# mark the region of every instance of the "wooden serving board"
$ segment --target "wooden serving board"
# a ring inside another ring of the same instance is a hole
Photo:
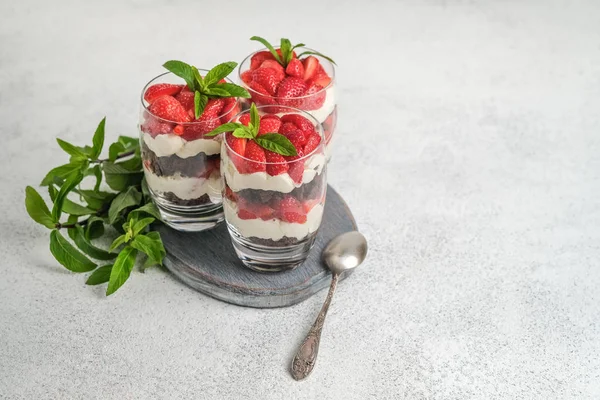
[[[295,270],[275,273],[266,273],[256,272],[243,266],[235,254],[226,225],[223,223],[211,230],[196,233],[180,232],[163,225],[159,229],[167,254],[164,265],[176,276],[186,284],[199,291],[220,300],[237,305],[261,308],[283,307],[293,305],[306,299],[315,293],[329,286],[331,275],[321,260],[322,251],[330,240],[340,234],[357,229],[355,221],[345,202],[335,190],[328,186],[323,219],[315,244],[307,260]]]

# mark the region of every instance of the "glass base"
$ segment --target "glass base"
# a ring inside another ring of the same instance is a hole
[[[222,204],[217,204],[209,203],[201,205],[187,206],[178,205],[161,198],[160,196],[152,196],[155,204],[159,211],[163,222],[167,225],[179,231],[190,232],[197,232],[212,229],[220,223],[224,221],[224,216]]]
[[[228,224],[228,228],[232,241],[233,246],[241,262],[247,267],[255,271],[264,272],[278,272],[292,270],[299,266],[306,260],[315,241],[316,235],[316,231],[305,238],[291,245],[279,246],[275,246],[259,243],[262,239],[254,238],[250,239],[241,235],[232,225]]]

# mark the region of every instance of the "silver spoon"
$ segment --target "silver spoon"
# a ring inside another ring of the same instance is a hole
[[[365,237],[357,231],[353,231],[342,234],[331,240],[323,252],[323,259],[326,264],[332,273],[332,279],[330,288],[324,304],[314,323],[295,356],[292,363],[291,373],[295,380],[303,380],[311,373],[315,365],[319,347],[321,334],[325,319],[341,273],[355,268],[363,262],[367,254],[367,243]]]

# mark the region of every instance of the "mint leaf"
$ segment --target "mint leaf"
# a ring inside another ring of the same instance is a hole
[[[112,201],[116,194],[102,191],[88,190],[78,190],[76,191],[88,205],[88,207],[97,210],[103,209],[106,205]]]
[[[122,286],[129,277],[133,268],[137,254],[137,250],[127,245],[119,254],[116,259],[111,270],[108,287],[106,293],[107,296],[112,294]]]
[[[258,145],[266,149],[284,156],[296,156],[297,152],[295,146],[285,136],[278,133],[268,133],[257,137],[254,139]]]
[[[59,178],[64,179],[72,173],[77,170],[83,169],[84,164],[87,169],[87,162],[79,162],[75,163],[71,163],[59,166],[53,169],[45,176],[40,185],[43,186],[47,186],[53,183],[55,176]]]
[[[202,114],[208,102],[208,98],[206,95],[202,94],[198,91],[196,91],[194,96],[195,114],[195,118],[198,119]]]
[[[233,97],[250,98],[251,96],[247,90],[242,87],[235,84],[229,83],[220,83],[215,85],[212,89],[218,88],[224,90],[228,92],[228,96],[224,97]]]
[[[334,60],[327,56],[319,52],[313,51],[305,51],[297,55],[298,59],[299,58],[304,55],[316,55],[321,57],[324,58],[332,63],[332,64],[337,65]]]
[[[121,235],[114,240],[109,248],[109,251],[112,252],[116,249],[123,244],[127,242],[126,237],[126,235]]]
[[[174,74],[184,79],[190,89],[190,90],[194,91],[196,88],[195,78],[192,66],[188,64],[181,61],[175,60],[164,62],[163,67],[165,68]]]
[[[26,186],[26,194],[25,203],[27,211],[30,217],[36,222],[50,229],[54,229],[55,225],[55,220],[56,222],[59,220],[53,218],[51,213],[45,202],[39,193],[35,189],[30,186]]]
[[[109,264],[98,268],[89,276],[86,282],[87,285],[96,285],[108,282],[109,281],[111,272],[113,265]]]
[[[142,230],[155,221],[155,218],[149,217],[147,217],[135,222],[133,226],[132,229],[132,236],[135,236],[134,237],[139,234]],[[135,219],[131,219],[133,220],[135,221]]]
[[[226,98],[224,97],[232,97],[228,91],[224,89],[217,87],[209,87],[203,92],[207,95]]]
[[[129,215],[132,215],[136,217],[141,213],[145,213],[153,217],[157,220],[161,220],[160,212],[159,211],[155,204],[151,202],[150,202],[139,208],[132,210]]]
[[[96,216],[92,216],[87,220],[87,224],[85,226],[85,235],[84,233],[85,238],[89,240],[94,239],[100,237],[104,234],[104,222],[102,218]]]
[[[67,220],[67,224],[72,225],[74,225],[78,223],[78,221],[79,217],[74,215],[70,215]],[[68,228],[67,231],[69,237],[73,240],[75,239],[76,232],[76,228]]]
[[[78,224],[75,229],[76,229],[74,241],[78,248],[88,255],[95,259],[102,260],[110,260],[116,257],[116,254],[110,253],[91,244],[87,238],[86,240],[84,229]]]
[[[124,163],[103,162],[103,168],[106,182],[111,189],[118,191],[126,190],[128,187],[140,184],[143,177],[143,172],[139,170],[130,170],[122,166]]]
[[[271,53],[278,62],[283,65],[283,63],[278,53],[268,41],[262,38],[257,36],[254,36],[250,38],[250,40],[257,41],[263,44]]]
[[[76,216],[80,216],[89,215],[96,213],[96,210],[91,209],[83,206],[74,202],[67,198],[65,198],[63,203],[62,210],[64,213]]]
[[[131,153],[139,148],[140,143],[138,138],[136,138],[125,136],[119,136],[118,141],[112,144],[109,148],[109,161],[115,161],[118,157],[123,155],[127,153]]]
[[[244,126],[245,127],[235,129],[232,134],[236,137],[239,138],[251,139],[255,138],[253,133],[249,128]]]
[[[125,192],[120,193],[112,202],[108,212],[109,223],[115,223],[124,209],[137,205],[141,202],[142,196],[140,192],[134,187],[129,187],[129,189]]]
[[[205,85],[208,87],[218,82],[228,76],[237,66],[237,62],[230,61],[230,62],[221,63],[214,67],[208,72],[204,78]]]
[[[81,147],[76,146],[72,144],[61,139],[57,138],[56,140],[61,148],[70,155],[76,157],[76,159],[79,159],[84,160],[88,158],[88,156]]]
[[[292,57],[292,47],[291,42],[288,40],[290,39],[282,38],[280,40],[280,46],[281,56],[283,61],[284,67],[286,67]]]
[[[253,102],[250,109],[250,124],[252,125],[253,129],[253,134],[255,138],[258,134],[260,122],[260,117],[256,106]]]
[[[206,90],[206,84],[204,80],[196,67],[192,66],[193,75],[195,79],[196,85],[196,89],[202,91]]]
[[[106,117],[101,120],[94,134],[93,139],[93,144],[90,156],[90,158],[94,160],[98,158],[102,150],[104,142],[105,134],[105,125]]]
[[[67,241],[57,230],[53,230],[50,235],[50,251],[58,262],[66,268],[74,272],[88,272],[95,269],[97,265],[86,257]]]
[[[220,125],[212,131],[204,135],[209,137],[214,136],[226,132],[232,132],[239,128],[245,128],[244,124],[238,123],[231,122]]]
[[[86,176],[93,175],[95,176],[96,180],[96,182],[94,186],[94,190],[97,191],[101,188],[100,187],[102,180],[102,172],[101,168],[99,164],[96,164],[93,168],[88,168],[86,172]]]
[[[60,189],[56,197],[52,211],[52,216],[55,221],[59,221],[62,213],[63,204],[69,192],[73,190],[81,181],[83,179],[83,175],[81,171],[74,171],[66,180]]]
[[[162,261],[166,252],[159,236],[157,240],[152,237],[144,235],[137,235],[130,244],[130,246],[146,254],[151,259],[157,263],[162,265]],[[153,233],[158,234],[158,231]]]

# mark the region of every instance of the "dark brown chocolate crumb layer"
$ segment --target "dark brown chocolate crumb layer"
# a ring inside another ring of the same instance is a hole
[[[199,198],[195,199],[181,199],[172,192],[162,193],[162,195],[164,198],[172,203],[182,206],[194,206],[206,204],[211,202],[208,194],[205,194]]]
[[[238,198],[244,198],[247,202],[256,203],[267,204],[271,202],[280,200],[287,196],[291,196],[302,202],[311,199],[320,199],[322,196],[324,179],[322,174],[319,174],[310,182],[299,187],[288,193],[284,193],[276,191],[268,191],[257,189],[244,189],[235,193]]]
[[[142,158],[146,163],[148,168],[158,176],[172,176],[178,174],[185,177],[197,177],[201,176],[209,169],[218,169],[220,165],[220,155],[218,154],[208,156],[204,153],[200,153],[192,157],[182,158],[174,154],[170,156],[159,157],[143,143],[142,148]]]
[[[250,241],[255,244],[260,245],[272,247],[284,247],[298,244],[300,241],[295,238],[290,238],[285,236],[281,239],[276,241],[271,239],[267,239],[255,237],[246,238]]]

